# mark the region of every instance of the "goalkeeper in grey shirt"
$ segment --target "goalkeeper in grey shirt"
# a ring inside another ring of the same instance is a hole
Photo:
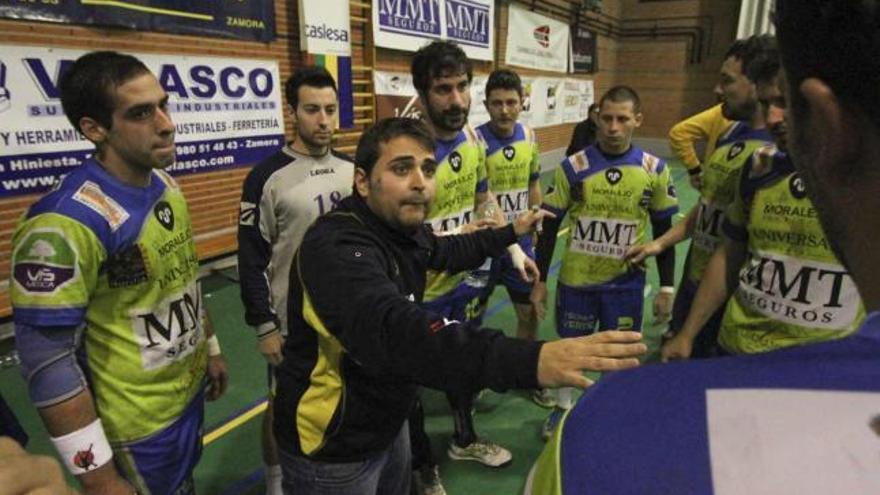
[[[329,148],[337,117],[338,107],[337,88],[331,75],[324,68],[306,67],[299,70],[288,79],[285,89],[288,107],[295,129],[294,141],[253,167],[244,182],[241,202],[238,235],[238,261],[240,277],[241,297],[245,307],[245,320],[256,332],[259,349],[270,365],[270,382],[272,378],[271,367],[281,363],[281,350],[287,327],[286,310],[290,264],[308,226],[321,214],[333,210],[341,199],[351,193],[353,178],[353,162],[346,156]],[[271,426],[273,411],[271,397],[263,424],[263,456],[266,467],[267,495],[281,495],[281,472]]]

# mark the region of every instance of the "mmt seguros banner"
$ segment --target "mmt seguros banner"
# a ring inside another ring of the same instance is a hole
[[[478,60],[493,60],[494,28],[494,2],[490,0],[374,0],[372,5],[374,42],[376,46],[408,51],[416,51],[423,45],[434,39],[447,39],[458,43],[469,57]]]
[[[276,61],[148,54],[134,54],[148,66],[169,96],[169,111],[176,127],[177,162],[166,170],[175,175],[208,171],[253,164],[272,153],[284,144],[284,128],[278,67]],[[59,77],[85,51],[10,45],[0,45],[0,198],[48,190],[59,178],[91,156],[95,147],[72,127],[62,110],[58,85]]]

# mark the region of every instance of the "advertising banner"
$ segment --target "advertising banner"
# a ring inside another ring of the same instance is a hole
[[[226,37],[267,42],[275,39],[274,3],[260,0],[225,0],[206,2],[194,2],[182,0],[53,0],[28,1],[16,0],[0,0],[0,17],[26,20],[119,27],[141,30],[214,37]]]
[[[308,55],[305,63],[321,66],[327,69],[336,81],[339,104],[339,125],[344,128],[351,128],[354,124],[351,43],[351,34],[349,18],[349,0],[299,0],[301,47]]]
[[[597,59],[596,55],[597,51],[597,37],[595,32],[579,27],[572,27],[572,45],[571,72],[590,74],[595,73],[598,69]]]
[[[211,171],[256,163],[285,144],[281,97],[282,87],[276,61],[149,54],[134,54],[148,66],[169,96],[168,110],[176,127],[177,162],[166,170],[174,175]],[[95,147],[74,129],[63,113],[58,86],[59,76],[85,51],[10,45],[0,45],[0,197],[4,197],[45,191],[72,168],[79,165],[93,153]]]
[[[522,77],[524,90],[523,110],[519,117],[519,121],[534,128],[578,122],[587,118],[589,105],[593,102],[593,81],[589,80],[537,77]],[[376,71],[374,79],[376,91],[376,108],[377,118],[400,117],[421,118],[424,112],[413,85],[409,73]],[[490,120],[484,105],[487,75],[475,75],[471,87],[471,105],[468,122],[473,128]]]
[[[510,4],[508,11],[508,29],[505,62],[509,65],[524,67],[534,69],[566,73],[569,67],[568,60],[568,55],[570,47],[570,30],[567,24],[549,17],[532,12],[516,4]]]
[[[434,39],[449,39],[459,44],[471,59],[493,61],[494,5],[493,0],[373,0],[373,32],[376,46],[408,51],[414,51]]]

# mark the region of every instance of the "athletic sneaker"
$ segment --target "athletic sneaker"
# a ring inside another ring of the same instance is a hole
[[[532,400],[538,405],[544,408],[554,408],[557,404],[556,398],[550,390],[545,388],[540,388],[534,390],[531,395]]]
[[[565,412],[565,410],[558,408],[554,408],[554,409],[547,418],[542,425],[541,434],[542,439],[546,441],[552,436],[560,420]]]
[[[479,462],[490,467],[501,467],[509,464],[512,460],[512,454],[506,449],[492,442],[485,439],[479,439],[465,447],[460,447],[451,441],[447,451],[448,456],[454,460],[471,460]]]
[[[433,466],[425,466],[417,470],[413,471],[413,489],[412,493],[416,495],[447,495],[440,478],[438,466]]]

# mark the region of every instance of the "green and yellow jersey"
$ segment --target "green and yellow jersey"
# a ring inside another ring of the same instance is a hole
[[[67,176],[57,188],[32,205],[13,235],[11,295],[16,323],[44,328],[61,327],[81,327],[84,350],[79,361],[89,378],[96,409],[109,440],[116,444],[142,439],[168,426],[180,415],[202,387],[207,364],[204,323],[204,307],[197,275],[198,265],[189,213],[182,193],[172,178],[162,171],[154,171],[149,185],[143,188],[126,185],[113,178],[96,162],[91,160]]]
[[[647,241],[649,220],[669,217],[679,210],[676,193],[669,169],[664,161],[634,146],[621,156],[606,156],[594,145],[563,160],[555,172],[553,191],[544,198],[544,205],[556,213],[559,218],[568,213],[571,232],[568,238],[558,281],[568,286],[582,288],[638,288],[644,283],[644,271],[632,267],[624,262],[624,255],[629,246]]]
[[[539,150],[533,130],[519,123],[515,126],[513,135],[509,137],[497,137],[488,123],[478,126],[476,131],[486,144],[486,166],[489,186],[495,196],[507,222],[511,222],[517,217],[529,209],[529,187],[540,178]]]
[[[731,353],[759,353],[789,346],[839,338],[854,332],[865,318],[865,310],[853,280],[834,254],[820,224],[815,207],[807,196],[803,180],[794,169],[787,155],[768,146],[757,151],[744,167],[733,203],[728,208],[724,225],[725,234],[732,239],[746,243],[747,259],[740,272],[738,287],[726,307],[719,334],[719,343]]]
[[[477,193],[488,191],[485,145],[475,131],[466,125],[454,139],[447,141],[438,139],[435,155],[438,166],[435,177],[436,188],[435,196],[426,219],[435,234],[451,231],[472,221]],[[464,280],[465,273],[455,273],[428,271],[424,301],[431,301],[450,292]]]
[[[724,212],[733,200],[734,192],[743,164],[758,148],[772,141],[771,135],[764,129],[754,130],[742,122],[735,122],[727,132],[719,139],[715,151],[703,167],[703,186],[697,208],[699,208],[692,236],[692,240],[686,265],[685,275],[694,285],[699,285],[708,262],[721,239],[721,229],[724,218]]]

